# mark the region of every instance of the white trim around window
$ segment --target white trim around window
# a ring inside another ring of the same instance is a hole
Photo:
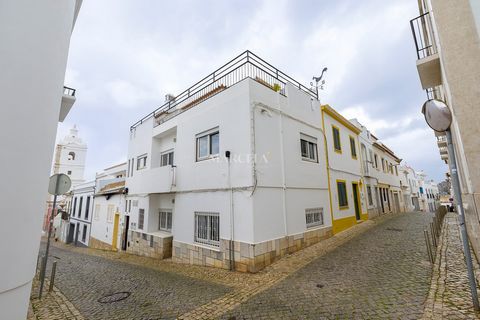
[[[300,136],[300,143],[302,160],[307,161],[314,162],[318,162],[318,156],[317,139],[314,137],[309,136],[301,133]]]
[[[172,226],[172,210],[170,209],[160,209],[159,212],[159,217],[158,230],[169,232],[171,232]]]
[[[160,153],[160,165],[161,167],[169,165],[171,166],[173,165],[174,157],[174,153],[173,149]]]
[[[195,212],[194,235],[194,241],[202,244],[216,247],[220,247],[220,228],[219,213],[209,212]]]
[[[205,131],[196,135],[196,161],[204,160],[216,157],[219,155],[219,141],[220,143],[219,134],[219,128],[217,127],[206,131]]]
[[[137,159],[137,170],[140,170],[146,168],[147,162],[147,154],[143,154],[145,155],[138,156]]]

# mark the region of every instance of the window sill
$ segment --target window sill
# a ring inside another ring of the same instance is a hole
[[[319,229],[325,228],[326,227],[324,223],[320,224],[313,224],[309,226],[307,225],[306,227],[308,232],[309,231]]]
[[[316,158],[315,160],[313,159],[302,157],[302,160],[307,162],[314,163],[318,163],[318,161]]]
[[[339,207],[339,210],[345,210],[349,209],[349,206],[342,206],[344,207]]]
[[[221,246],[217,246],[205,244],[200,242],[194,241],[194,245],[202,248],[207,249],[218,252],[221,252],[220,247]]]
[[[217,155],[207,156],[209,157],[198,158],[197,157],[196,162],[200,162],[208,160],[215,159],[219,158],[219,154],[215,154]]]
[[[339,154],[342,154],[342,150],[340,149],[341,150],[335,149],[334,150],[335,152]]]

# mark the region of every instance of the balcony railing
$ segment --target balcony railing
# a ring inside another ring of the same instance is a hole
[[[286,83],[290,83],[314,98],[318,99],[317,93],[306,87],[282,72],[264,60],[247,50],[212,73],[187,89],[178,95],[169,99],[166,103],[131,126],[131,130],[151,117],[155,117],[154,127],[172,118],[186,110],[208,99],[229,87],[247,78],[253,79],[275,91],[285,95],[285,87]]]
[[[75,95],[76,89],[64,86],[63,94],[74,97]]]
[[[437,53],[437,48],[435,42],[431,17],[429,11],[411,20],[410,24],[414,40],[417,52],[418,59],[422,59],[434,54]]]

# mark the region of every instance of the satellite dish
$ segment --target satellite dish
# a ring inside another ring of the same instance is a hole
[[[69,190],[71,186],[71,180],[68,175],[64,174],[55,174],[50,177],[49,183],[48,192],[53,195],[62,195],[69,191]]]
[[[425,102],[422,108],[422,112],[428,125],[434,130],[438,132],[443,132],[449,129],[452,122],[452,115],[450,110],[447,105],[442,101],[433,99]]]

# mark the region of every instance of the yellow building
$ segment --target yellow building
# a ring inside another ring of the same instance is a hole
[[[344,230],[368,218],[362,178],[359,142],[359,133],[362,131],[328,105],[322,105],[322,126],[325,134],[327,163],[333,230],[334,234]]]

